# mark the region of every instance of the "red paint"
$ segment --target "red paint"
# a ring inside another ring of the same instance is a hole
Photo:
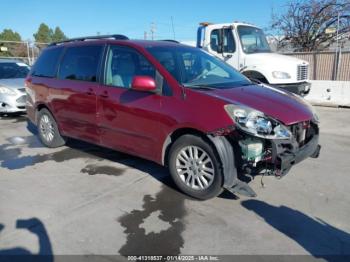
[[[32,76],[27,78],[28,94],[28,116],[35,123],[35,113],[38,106],[45,106],[51,111],[58,123],[61,135],[70,136],[132,154],[157,162],[162,163],[163,147],[168,136],[175,131],[182,128],[191,128],[203,133],[210,133],[221,134],[219,130],[225,130],[235,125],[224,109],[224,105],[231,103],[242,104],[256,109],[289,125],[297,122],[310,120],[312,116],[310,109],[299,99],[292,95],[287,95],[257,86],[248,86],[223,90],[214,90],[204,91],[185,89],[185,96],[179,84],[144,47],[149,45],[156,46],[161,45],[172,46],[176,49],[177,44],[167,42],[98,40],[98,43],[105,44],[128,46],[135,49],[145,56],[155,67],[167,82],[172,91],[172,96],[166,96],[153,92],[142,92],[154,90],[155,84],[154,80],[144,76],[134,78],[132,83],[133,89],[118,88],[95,83],[71,80],[61,80],[53,78],[45,78]],[[64,44],[68,46],[86,45],[95,41],[82,42]]]
[[[143,91],[155,91],[156,89],[156,84],[154,79],[148,76],[135,76],[132,81],[132,87],[134,90]]]

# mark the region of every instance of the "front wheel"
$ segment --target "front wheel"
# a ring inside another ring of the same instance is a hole
[[[223,184],[223,175],[220,162],[212,146],[200,137],[192,135],[185,135],[181,137],[172,145],[169,156],[169,171],[175,183],[181,191],[195,198],[204,200],[218,196],[223,190],[222,186]]]
[[[39,136],[42,143],[48,147],[53,148],[59,147],[64,145],[66,141],[60,134],[57,124],[54,118],[50,112],[46,109],[43,109],[38,112],[38,120],[37,124]]]

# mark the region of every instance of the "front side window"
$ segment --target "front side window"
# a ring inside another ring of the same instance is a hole
[[[111,46],[107,55],[106,71],[105,82],[107,85],[120,87],[127,88],[131,88],[132,79],[136,76],[149,76],[156,80],[156,71],[154,67],[145,57],[135,50],[131,48],[127,47],[115,46]]]
[[[98,68],[102,52],[103,47],[99,45],[97,46],[84,46],[68,47],[61,62],[58,75],[59,79],[79,80],[81,81],[96,82],[98,74]]]
[[[58,63],[61,55],[63,51],[63,47],[57,47],[53,48],[48,48],[44,50],[35,63],[32,69],[31,74],[31,75],[39,77],[47,77],[51,78],[56,77],[56,72]]]
[[[199,49],[188,47],[149,47],[147,49],[179,83],[186,87],[193,88],[197,88],[208,87],[221,89],[230,88],[246,85],[250,85],[251,83],[248,79],[224,62],[217,58]]]
[[[2,62],[4,63],[0,63],[0,79],[7,79],[24,78],[26,77],[29,71],[29,66],[23,63],[19,62]]]
[[[264,32],[260,29],[254,27],[248,26],[238,26],[238,32],[242,46],[244,52],[247,53],[254,53],[271,52],[270,46],[269,45],[266,39]]]
[[[228,28],[223,28],[225,29],[216,29],[211,32],[210,39],[210,46],[213,51],[220,53],[222,52],[227,53],[234,53],[236,48],[235,47],[235,42],[233,38],[232,29]],[[223,37],[222,41],[223,45],[223,49],[221,52],[220,47],[220,40],[221,36],[220,35],[221,31],[223,31]]]

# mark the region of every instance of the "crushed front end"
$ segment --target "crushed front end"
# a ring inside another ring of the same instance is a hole
[[[224,108],[234,121],[235,125],[225,129],[219,130],[213,133],[211,138],[217,149],[222,160],[225,178],[225,182],[224,187],[233,193],[238,193],[250,196],[256,196],[255,192],[246,184],[257,175],[273,175],[277,177],[282,177],[288,173],[292,166],[300,162],[309,157],[317,158],[320,152],[318,118],[314,112],[312,119],[295,122],[289,125],[285,125],[280,121],[261,112],[241,105],[228,105]]]
[[[290,139],[269,139],[256,137],[238,130],[230,134],[228,138],[230,142],[235,149],[236,165],[241,174],[250,176],[254,176],[262,173],[265,175],[273,175],[277,177],[282,177],[288,173],[292,166],[300,162],[309,157],[316,158],[319,156],[321,146],[319,144],[319,129],[317,123],[310,121],[304,121],[287,127],[290,131],[292,135]]]

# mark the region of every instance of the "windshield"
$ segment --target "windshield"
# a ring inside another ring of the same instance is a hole
[[[23,63],[17,62],[5,62],[1,63],[0,61],[0,79],[8,79],[21,78],[25,78],[27,75],[29,71],[29,66]]]
[[[247,53],[256,53],[267,52],[271,52],[270,46],[269,45],[266,39],[264,32],[260,29],[254,27],[246,26],[238,26],[238,32],[242,46],[244,52]]]
[[[179,83],[186,87],[192,88],[223,89],[252,84],[249,80],[230,66],[221,60],[210,55],[200,49],[188,47],[150,47],[146,49],[163,65],[163,66]]]

